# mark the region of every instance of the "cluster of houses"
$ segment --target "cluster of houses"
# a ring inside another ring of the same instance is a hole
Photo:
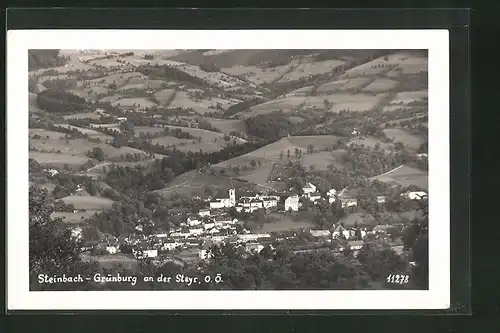
[[[269,209],[277,207],[282,199],[278,196],[257,194],[253,196],[242,196],[236,199],[236,191],[230,188],[228,198],[208,199],[208,208],[201,209],[196,213],[188,214],[185,221],[176,228],[168,233],[163,233],[146,236],[142,234],[143,226],[139,224],[136,228],[137,232],[124,239],[124,243],[132,247],[134,256],[139,259],[156,257],[163,252],[192,248],[199,250],[199,259],[207,259],[210,255],[210,247],[215,244],[229,243],[244,247],[247,252],[260,252],[266,245],[271,246],[273,242],[297,237],[295,231],[269,234],[265,233],[253,233],[241,227],[237,228],[239,221],[228,214],[227,209],[232,208],[239,212],[251,213],[260,209]],[[343,239],[347,241],[350,248],[356,250],[362,247],[364,238],[369,234],[387,234],[395,227],[391,225],[379,225],[370,230],[363,228],[357,230],[344,228],[341,224],[335,226],[329,230],[308,230],[312,236],[320,241],[330,242],[335,239]],[[357,201],[346,188],[338,193],[334,188],[326,192],[326,198],[317,192],[317,188],[309,182],[303,189],[302,197],[314,203],[320,199],[326,199],[330,204],[339,199],[343,207],[357,206]],[[300,206],[300,195],[292,195],[285,198],[284,203],[284,211],[297,211]],[[413,200],[420,200],[428,195],[424,192],[407,192],[401,195]],[[107,253],[113,254],[119,251],[118,241],[112,242],[108,241],[105,248]],[[380,203],[385,203],[386,197],[380,196],[376,199]]]
[[[217,198],[210,201],[209,204],[210,209],[221,209],[234,207],[237,212],[241,212],[252,213],[257,210],[262,209],[270,209],[278,206],[281,200],[280,196],[274,195],[265,195],[257,194],[254,196],[242,196],[236,199],[236,194],[234,189],[230,189],[228,198]],[[357,199],[346,189],[344,189],[338,193],[335,189],[331,189],[326,193],[326,197],[322,196],[317,189],[316,186],[311,183],[307,183],[303,188],[303,192],[302,196],[295,194],[286,197],[284,201],[284,211],[298,211],[301,206],[300,199],[301,197],[305,198],[314,203],[321,199],[327,200],[330,204],[339,199],[343,208],[348,207],[357,206]]]
[[[342,208],[357,206],[358,203],[357,200],[351,192],[346,188],[339,192],[335,189],[331,189],[326,193],[326,197],[322,196],[317,189],[317,187],[311,183],[307,183],[302,189],[303,193],[302,196],[311,202],[315,204],[318,200],[323,199],[327,200],[330,204],[339,200],[340,200]],[[300,200],[300,196],[295,195],[288,197],[285,201],[285,211],[298,211],[301,205]]]
[[[211,251],[212,245],[231,244],[239,248],[243,248],[247,253],[258,253],[268,245],[273,250],[273,243],[291,239],[297,237],[299,231],[288,231],[273,233],[251,233],[247,230],[243,229],[240,233],[229,233],[214,235],[207,233],[201,233],[197,235],[189,235],[174,231],[168,234],[156,234],[148,236],[142,236],[134,234],[124,239],[124,243],[132,247],[132,252],[137,259],[151,258],[155,258],[163,253],[167,253],[175,250],[192,249],[197,250],[199,259],[209,259],[211,255]],[[331,229],[319,230],[306,230],[317,242],[330,242],[337,239],[341,239],[346,241],[345,246],[355,251],[360,249],[364,244],[363,240],[366,236],[371,234],[377,237],[391,234],[391,230],[397,229],[399,226],[389,225],[379,225],[370,230],[363,228],[356,230],[352,228],[346,228],[341,225],[334,225]],[[108,238],[100,245],[106,252],[112,255],[120,251],[119,240],[116,238]],[[344,247],[338,250],[343,251]]]

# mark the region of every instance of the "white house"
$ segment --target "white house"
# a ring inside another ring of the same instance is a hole
[[[243,241],[254,241],[258,239],[259,238],[269,238],[271,237],[270,234],[254,234],[248,233],[250,234],[241,234],[237,237]]]
[[[332,237],[335,238],[339,238],[343,237],[347,239],[351,238],[350,237],[350,232],[346,229],[340,225],[338,225],[334,230],[332,233]]]
[[[260,253],[260,251],[265,247],[261,244],[256,242],[250,242],[245,244],[245,250],[249,252]]]
[[[204,228],[205,230],[209,230],[215,227],[215,223],[213,222],[206,222],[208,223],[204,223]]]
[[[114,246],[108,246],[107,245],[106,250],[109,254],[114,254],[118,252],[118,248]]]
[[[341,198],[341,204],[342,208],[352,207],[357,206],[357,199],[351,198]]]
[[[377,203],[382,204],[384,204],[386,201],[386,196],[378,196],[376,197]]]
[[[205,216],[209,217],[211,214],[211,213],[209,209],[203,209],[199,211],[198,215],[201,217],[205,217]]]
[[[72,237],[78,240],[82,238],[82,228],[80,227],[76,227],[71,230],[71,237]]]
[[[328,198],[328,200],[329,204],[331,204],[336,201],[336,196],[332,196]]]
[[[289,211],[290,210],[294,211],[298,211],[299,205],[299,197],[298,195],[294,195],[287,198],[286,197],[285,204],[285,211]]]
[[[170,234],[171,237],[188,238],[187,237],[192,234],[188,231],[178,231],[180,232],[175,232]]]
[[[158,256],[158,250],[156,249],[151,249],[149,250],[145,250],[143,253],[144,257],[150,258],[154,258]]]
[[[331,234],[329,230],[310,230],[310,234],[314,237],[329,237]]]
[[[309,200],[314,203],[315,202],[320,199],[321,199],[321,195],[318,193],[313,193],[315,194],[310,194],[309,196]]]
[[[190,228],[189,231],[190,234],[193,235],[199,235],[203,233],[204,229],[202,228]]]
[[[199,258],[203,260],[207,260],[211,258],[212,256],[212,252],[211,254],[210,248],[212,245],[212,243],[207,243],[209,242],[205,243],[199,251]]]
[[[50,169],[49,171],[48,169],[48,174],[52,177],[53,177],[59,173],[58,171],[54,169]]]
[[[331,189],[327,192],[327,196],[329,197],[333,197],[337,195],[337,191],[335,189]]]
[[[310,183],[308,183],[303,187],[303,191],[305,195],[314,193],[315,191],[316,193],[316,186]]]
[[[188,226],[196,226],[201,224],[202,223],[198,218],[194,217],[189,217],[188,216],[187,221]]]
[[[182,246],[182,243],[179,243],[173,240],[168,240],[162,245],[162,249],[165,250],[171,250],[175,249],[180,246]]]
[[[208,229],[208,233],[212,235],[217,234],[221,231],[217,228],[215,227],[214,227],[212,228],[209,230]]]

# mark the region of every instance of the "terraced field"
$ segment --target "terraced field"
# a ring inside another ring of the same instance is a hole
[[[415,185],[421,188],[426,189],[428,188],[428,172],[417,169],[405,165],[397,168],[389,172],[382,175],[371,178],[371,180],[377,180],[383,182],[395,184],[399,184],[403,186]]]

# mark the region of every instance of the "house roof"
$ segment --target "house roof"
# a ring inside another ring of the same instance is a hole
[[[340,224],[336,226],[334,230],[334,232],[341,232],[346,230],[346,228],[345,228],[341,225]]]
[[[313,236],[317,237],[324,236],[328,236],[330,235],[330,231],[328,230],[310,230],[310,234]]]

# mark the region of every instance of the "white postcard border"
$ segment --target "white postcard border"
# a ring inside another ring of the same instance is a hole
[[[449,32],[444,30],[188,30],[10,30],[7,34],[7,166],[8,173],[7,268],[7,309],[12,310],[34,310],[121,309],[146,310],[231,309],[235,310],[254,309],[424,309],[447,309],[450,305],[450,236],[449,147]],[[429,291],[354,290],[350,291],[118,291],[57,291],[29,292],[28,205],[28,99],[26,95],[28,88],[28,49],[315,49],[429,49],[429,92],[429,214],[430,218],[429,235]]]

